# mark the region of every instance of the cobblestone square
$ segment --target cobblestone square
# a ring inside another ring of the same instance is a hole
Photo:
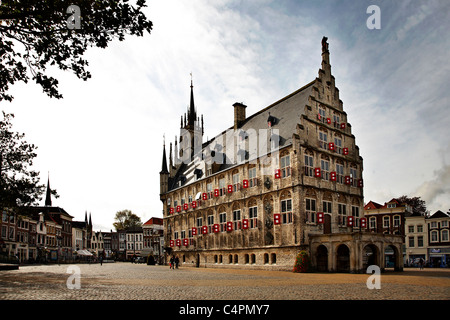
[[[74,273],[68,269],[71,265],[22,266],[17,270],[0,271],[0,300],[235,300],[408,300],[450,300],[450,269],[406,269],[402,272],[387,271],[380,276],[381,289],[369,289],[366,284],[370,274],[318,273],[303,274],[281,271],[267,271],[259,270],[180,267],[173,271],[167,266],[154,266],[119,262],[99,264],[79,264],[79,288],[70,289],[76,282]]]

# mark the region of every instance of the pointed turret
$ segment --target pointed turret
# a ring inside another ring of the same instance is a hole
[[[51,197],[51,191],[50,187],[49,176],[48,177],[47,188],[46,193],[45,206],[52,206]]]
[[[191,84],[190,101],[190,105],[188,111],[188,118],[187,125],[189,128],[193,129],[197,118],[194,101],[193,86],[193,82],[191,78]]]
[[[163,147],[162,167],[162,168],[160,172],[160,194],[164,194],[165,193],[168,191],[168,187],[169,173],[167,166],[167,162],[165,146],[165,142],[164,140]]]

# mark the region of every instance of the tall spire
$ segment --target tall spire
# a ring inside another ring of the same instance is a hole
[[[195,122],[197,118],[194,101],[193,87],[192,72],[191,74],[191,86],[190,100],[190,104],[188,112],[188,118],[187,125],[190,126],[192,127],[190,128],[194,128]]]
[[[160,173],[161,174],[168,174],[169,172],[167,166],[166,152],[165,145],[165,140],[164,138],[163,147],[163,152],[162,165],[162,169]]]
[[[46,193],[45,206],[52,206],[51,197],[51,192],[49,178],[49,174],[48,177],[47,188]]]

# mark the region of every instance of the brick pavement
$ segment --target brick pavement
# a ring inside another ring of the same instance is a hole
[[[403,272],[387,272],[381,274],[381,289],[368,289],[366,285],[369,274],[296,274],[289,272],[240,269],[204,269],[188,267],[172,270],[165,266],[152,266],[119,262],[105,264],[77,265],[80,269],[80,289],[68,289],[67,282],[71,276],[69,285],[76,284],[72,273],[67,273],[68,265],[21,266],[19,270],[0,271],[0,300],[165,300],[310,300],[367,300],[450,300],[450,269],[407,269]]]

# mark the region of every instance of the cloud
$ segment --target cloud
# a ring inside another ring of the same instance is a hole
[[[447,196],[447,202],[448,200],[448,196],[450,193],[450,165],[447,165],[434,172],[434,178],[431,180],[425,182],[418,187],[414,194],[421,197],[422,199],[426,201],[428,209],[435,208],[431,211],[441,210],[443,211],[447,210],[447,208],[440,206],[445,204],[442,204],[439,198],[444,195]],[[449,205],[448,201],[445,205]]]

